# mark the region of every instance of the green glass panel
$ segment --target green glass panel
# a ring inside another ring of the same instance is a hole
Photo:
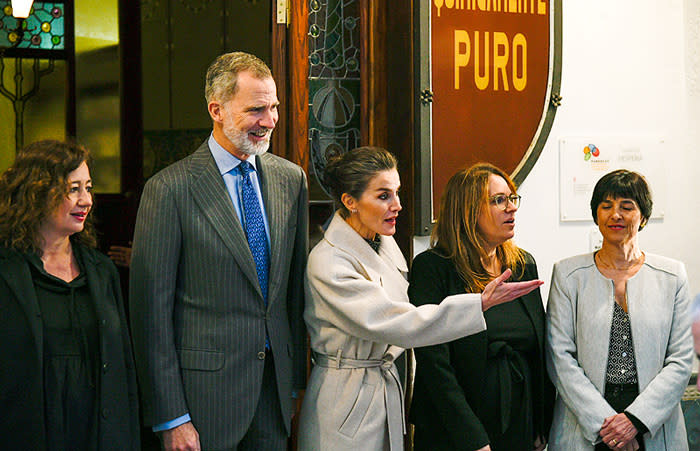
[[[320,56],[316,53],[312,54],[311,54],[309,58],[310,62],[312,65],[316,65],[320,64],[321,60]]]
[[[24,106],[22,115],[23,129],[22,139],[24,145],[42,139],[65,139],[65,104],[66,62],[61,60],[40,60],[38,69],[44,73],[40,76],[35,70],[33,59],[3,58],[4,70],[3,85],[15,96],[23,96],[33,87],[36,78],[39,78],[38,89],[35,95],[28,98]],[[13,162],[16,151],[16,117],[12,101],[3,96],[0,99],[0,121],[3,125],[3,133],[0,133],[0,171],[4,170]],[[20,85],[20,93],[15,92],[15,75],[21,73],[23,81]]]
[[[312,24],[310,28],[310,34],[313,38],[317,38],[320,34],[320,29],[317,24]]]
[[[10,47],[14,46],[21,49],[64,50],[65,23],[62,3],[53,3],[35,2],[28,18],[21,22],[12,16],[11,2],[7,0],[0,0],[0,9],[2,13],[0,21],[0,47]],[[16,32],[19,23],[22,23],[23,34]],[[21,38],[19,45],[16,41]]]
[[[311,162],[315,176],[311,180],[311,200],[326,198],[316,187],[321,187],[322,183],[318,175],[322,173],[328,157],[346,152],[359,145],[361,137],[360,130],[360,38],[357,26],[359,19],[359,0],[311,0],[309,16],[309,137],[311,152]]]

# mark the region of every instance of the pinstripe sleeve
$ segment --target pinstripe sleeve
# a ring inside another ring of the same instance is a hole
[[[300,169],[301,174],[299,191],[297,201],[297,225],[289,278],[289,286],[287,294],[289,318],[293,344],[293,386],[296,390],[305,388],[306,382],[306,334],[306,327],[303,319],[304,303],[304,276],[308,254],[308,202],[307,181],[304,171]]]
[[[170,187],[157,175],[146,184],[138,211],[133,246],[130,274],[130,307],[135,356],[144,407],[144,420],[149,425],[164,423],[188,413],[174,341],[173,313],[177,278],[177,271],[182,238],[176,202]]]

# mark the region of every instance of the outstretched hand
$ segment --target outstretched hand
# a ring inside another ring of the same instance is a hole
[[[512,274],[511,269],[506,269],[502,274],[487,284],[481,295],[482,305],[482,311],[485,311],[494,306],[503,303],[508,302],[527,294],[539,287],[544,283],[542,280],[537,279],[529,281],[517,282],[505,282]]]

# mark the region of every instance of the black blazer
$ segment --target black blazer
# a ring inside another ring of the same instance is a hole
[[[417,369],[413,400],[410,412],[410,419],[422,433],[432,438],[431,449],[472,451],[489,444],[489,438],[479,418],[490,409],[499,407],[498,400],[483,399],[482,388],[485,384],[488,343],[485,331],[448,343],[416,349]],[[416,305],[440,303],[447,296],[465,293],[464,284],[452,262],[431,250],[418,254],[412,265],[409,290],[410,301]],[[537,367],[531,368],[532,378],[533,419],[536,430],[546,438],[550,427],[555,392],[545,368],[544,347],[545,314],[539,289],[514,301],[523,304],[536,332],[540,352]],[[511,281],[532,280],[538,278],[536,263],[530,254],[526,253],[526,265],[523,275],[518,278],[514,276]]]
[[[41,316],[28,262],[21,254],[11,249],[0,247],[0,347],[0,435],[3,449],[46,450],[43,383],[43,329]],[[95,250],[81,246],[88,284],[95,306],[99,327],[101,369],[99,377],[98,420],[99,441],[96,445],[99,450],[135,450],[140,448],[137,389],[133,360],[117,271],[109,259]]]

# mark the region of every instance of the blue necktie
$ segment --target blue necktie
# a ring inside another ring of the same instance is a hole
[[[248,243],[254,259],[258,278],[262,293],[266,304],[268,295],[269,253],[264,223],[258,198],[249,175],[254,169],[248,161],[242,161],[237,167],[242,177],[241,184],[241,193],[243,212],[245,220],[244,228],[246,233]]]

